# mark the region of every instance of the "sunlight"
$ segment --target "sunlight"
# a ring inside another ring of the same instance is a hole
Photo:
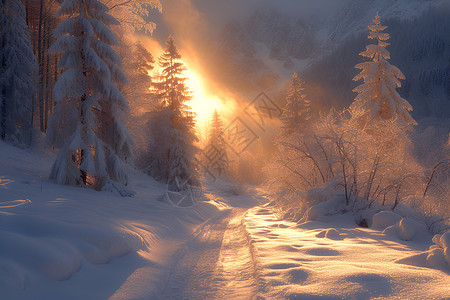
[[[205,88],[201,78],[196,74],[190,70],[186,71],[187,79],[186,84],[192,92],[192,99],[187,103],[197,115],[196,119],[198,124],[203,124],[208,123],[211,116],[216,109],[219,112],[224,109],[224,104],[220,98],[207,92]]]

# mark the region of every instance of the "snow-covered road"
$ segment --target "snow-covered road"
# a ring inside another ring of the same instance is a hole
[[[256,293],[256,275],[254,262],[247,231],[244,227],[243,218],[247,210],[243,208],[234,208],[222,212],[217,216],[201,225],[181,249],[175,255],[174,264],[170,271],[169,279],[162,292],[161,299],[251,299]]]

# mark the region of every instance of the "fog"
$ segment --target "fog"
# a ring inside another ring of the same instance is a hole
[[[388,47],[394,59],[392,63],[406,71],[407,80],[413,80],[414,74],[408,70],[415,64],[403,53],[417,44],[412,36],[406,41],[401,40],[408,31],[409,21],[416,20],[418,27],[427,17],[419,17],[427,8],[446,1],[409,1],[405,0],[389,1],[320,0],[312,1],[285,0],[281,1],[257,0],[240,1],[162,0],[162,14],[155,10],[149,17],[157,26],[151,37],[140,36],[156,59],[161,52],[166,38],[172,34],[188,68],[202,79],[204,93],[221,99],[225,109],[220,112],[226,124],[239,117],[251,126],[266,146],[271,144],[279,126],[275,119],[267,120],[263,129],[256,125],[243,111],[262,91],[279,107],[284,107],[285,92],[292,74],[297,71],[306,82],[307,93],[313,101],[315,111],[326,111],[332,107],[342,108],[352,102],[355,95],[352,90],[356,83],[351,80],[357,71],[352,67],[362,59],[357,54],[362,51],[367,43],[367,26],[371,24],[373,17],[379,10],[382,20],[404,22],[387,30],[393,33],[392,46]],[[406,96],[414,108],[413,113],[422,118],[432,114],[419,103],[423,96],[416,93]],[[443,99],[433,98],[437,104]]]

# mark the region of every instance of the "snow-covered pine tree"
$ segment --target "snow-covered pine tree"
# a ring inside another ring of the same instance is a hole
[[[380,18],[378,12],[373,21],[373,25],[368,26],[370,30],[368,38],[376,40],[378,44],[370,44],[366,46],[366,50],[360,53],[361,56],[371,59],[372,61],[357,64],[354,68],[361,69],[361,72],[352,79],[356,81],[363,79],[364,83],[355,88],[353,91],[359,93],[350,107],[354,115],[361,119],[364,124],[372,120],[396,118],[401,124],[406,124],[417,125],[416,121],[412,118],[409,112],[413,110],[409,102],[401,97],[395,89],[401,86],[400,79],[405,79],[404,75],[399,69],[388,62],[390,58],[390,52],[385,48],[389,45],[387,41],[390,37],[388,33],[382,32],[388,27],[381,25]]]
[[[181,60],[182,56],[181,55],[176,47],[173,37],[169,36],[166,42],[166,48],[159,58],[158,64],[162,70],[160,80],[155,83],[156,93],[157,97],[162,104],[169,107],[174,111],[178,108],[182,110],[187,110],[185,102],[191,99],[190,94],[185,84],[186,78],[182,76],[186,70],[186,68]]]
[[[124,69],[130,84],[122,88],[124,95],[128,100],[131,108],[131,113],[134,117],[144,112],[149,112],[155,105],[154,95],[150,89],[152,85],[152,78],[149,73],[149,72],[153,70],[155,61],[152,55],[140,42],[136,42],[131,52],[128,46],[127,49],[128,53],[124,53],[125,58],[124,61]]]
[[[191,97],[187,88],[183,74],[186,69],[181,59],[182,58],[175,45],[173,38],[170,35],[166,42],[166,48],[159,60],[159,65],[162,70],[157,82],[154,84],[156,97],[160,102],[160,108],[153,113],[153,117],[150,121],[152,136],[149,148],[149,173],[160,180],[168,183],[172,183],[176,180],[187,182],[192,185],[199,185],[198,176],[198,171],[194,161],[195,156],[199,150],[196,144],[198,141],[195,131],[195,115],[186,103]],[[161,123],[153,122],[162,118]],[[154,153],[158,153],[162,156],[155,156]],[[168,147],[165,149],[160,149],[163,147]]]
[[[226,148],[222,138],[223,131],[224,129],[222,121],[216,109],[212,117],[210,124],[209,138],[208,143],[204,151],[209,170],[220,176],[228,174],[228,158]]]
[[[130,93],[134,93],[133,98],[138,97],[140,101],[138,102],[148,102],[149,98],[151,98],[152,92],[151,94],[150,89],[152,82],[150,77],[149,72],[153,70],[155,61],[152,55],[140,42],[136,42],[132,52],[132,56],[128,65],[126,66],[128,70],[128,77],[130,82],[129,89],[131,90]]]
[[[124,70],[126,75],[129,80],[130,84],[126,86],[122,87],[122,91],[130,106],[130,114],[128,120],[127,125],[137,143],[136,148],[137,152],[143,151],[143,149],[147,146],[148,132],[145,132],[145,124],[147,120],[145,115],[151,111],[155,106],[155,98],[150,88],[152,84],[152,79],[149,73],[154,67],[154,59],[151,53],[139,42],[135,43],[132,51],[127,47],[127,53],[123,53]]]
[[[59,64],[65,70],[59,77],[55,87],[55,99],[57,104],[51,117],[47,138],[49,143],[62,147],[51,171],[50,178],[61,184],[68,184],[80,186],[87,186],[99,189],[105,186],[111,179],[126,183],[126,175],[122,160],[130,154],[129,133],[121,121],[121,116],[128,107],[127,103],[114,83],[126,83],[126,79],[121,70],[121,60],[110,45],[117,45],[116,38],[106,25],[119,24],[116,20],[108,14],[108,8],[97,0],[64,0],[57,15],[68,15],[68,18],[57,27],[54,33],[58,38],[52,46],[51,51],[64,53]]]
[[[305,90],[303,81],[298,77],[297,73],[294,73],[287,91],[286,105],[284,106],[282,117],[281,115],[282,127],[281,125],[283,135],[290,134],[297,132],[303,128],[312,117],[311,110],[311,102],[307,98],[305,94]]]
[[[30,37],[26,23],[26,15],[23,4],[18,0],[0,0],[0,113],[0,135],[1,139],[12,143],[16,145],[30,145],[31,141],[32,127],[32,117],[33,99],[35,91],[35,84],[33,80],[33,76],[37,68],[36,60],[31,47]]]

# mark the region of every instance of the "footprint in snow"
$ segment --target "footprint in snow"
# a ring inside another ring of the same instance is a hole
[[[309,275],[310,274],[306,271],[302,269],[292,269],[288,271],[287,270],[286,276],[288,281],[293,284],[298,284],[304,282],[308,279]]]
[[[317,238],[326,238],[335,240],[342,239],[342,237],[339,232],[335,229],[334,228],[330,228],[330,229],[323,230],[317,234],[316,235]]]
[[[266,230],[261,230],[263,231],[260,231],[253,233],[254,235],[259,236],[266,236],[271,235],[267,233],[270,231]]]
[[[274,263],[276,264],[271,264],[267,266],[267,268],[272,269],[288,269],[297,267],[301,266],[299,264],[291,263]]]
[[[261,209],[257,211],[256,210],[255,215],[269,215],[272,213],[267,209]]]
[[[273,224],[268,227],[272,228],[289,228],[289,226],[284,224]]]
[[[313,248],[305,251],[306,254],[317,256],[336,256],[342,254],[339,251],[327,248]]]
[[[289,245],[281,245],[274,247],[274,250],[287,252],[298,252],[299,250],[293,246]]]
[[[360,292],[355,295],[358,299],[358,294],[364,297],[370,296],[370,298],[378,297],[383,296],[387,296],[391,294],[392,290],[391,278],[382,276],[378,274],[371,273],[367,274],[361,273],[363,274],[358,274],[346,277],[345,280],[355,283],[360,284],[362,288]]]

